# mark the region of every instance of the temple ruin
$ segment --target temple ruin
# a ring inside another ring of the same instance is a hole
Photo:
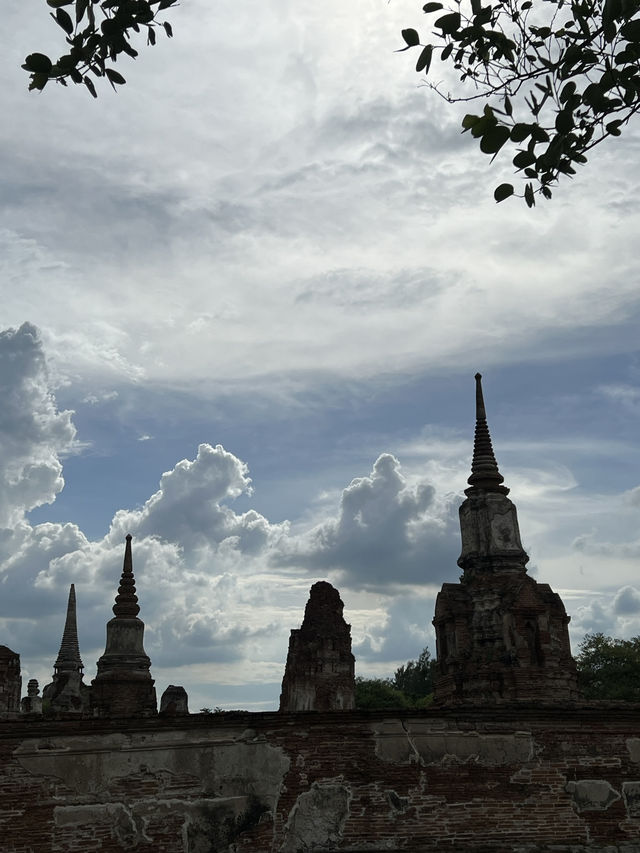
[[[0,716],[19,713],[22,682],[20,663],[20,655],[4,645],[0,645]]]
[[[436,632],[437,656],[434,700],[440,704],[479,703],[484,705],[512,701],[564,702],[579,698],[576,665],[571,655],[568,628],[569,619],[559,595],[546,584],[539,584],[527,574],[526,565],[529,559],[521,544],[516,508],[509,498],[495,458],[487,422],[480,375],[476,374],[476,424],[472,468],[465,499],[459,510],[463,550],[457,562],[463,573],[459,584],[445,583],[437,597],[433,622]]]
[[[97,663],[97,674],[91,685],[91,702],[94,715],[105,717],[121,717],[154,715],[157,711],[156,691],[150,672],[151,661],[145,652],[143,644],[144,624],[138,617],[140,610],[137,597],[133,569],[131,542],[132,538],[129,533],[126,537],[125,555],[120,583],[113,608],[114,617],[107,623],[105,652]]]
[[[349,710],[355,708],[355,659],[352,653],[350,627],[343,618],[344,605],[337,590],[329,582],[321,581],[312,585],[301,628],[291,630],[288,652],[280,699],[280,711],[310,711]]]
[[[52,681],[43,688],[43,705],[55,712],[70,713],[83,713],[89,709],[89,686],[83,683],[83,675],[84,667],[80,656],[77,630],[75,585],[71,584],[69,593],[65,623],[60,648],[54,667],[54,673]]]
[[[75,621],[75,587],[71,587],[62,641],[45,707],[33,678],[19,713],[20,655],[0,646],[0,842],[2,853],[55,853],[88,850],[103,853],[296,853],[352,851],[429,853],[638,853],[640,834],[640,703],[585,702],[579,694],[567,629],[569,618],[558,595],[528,575],[516,511],[494,458],[479,374],[476,378],[476,427],[471,474],[460,511],[462,542],[459,583],[445,583],[437,598],[434,621],[437,643],[435,704],[423,709],[356,710],[350,630],[338,590],[324,580],[312,585],[301,627],[291,631],[278,713],[233,712],[189,714],[185,689],[171,684],[163,693],[158,714],[133,577],[131,537],[127,536],[122,576],[89,704],[80,713],[69,697],[85,695]]]

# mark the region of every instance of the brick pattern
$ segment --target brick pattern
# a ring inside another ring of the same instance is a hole
[[[6,721],[0,723],[0,850],[4,853],[117,853],[131,849],[137,853],[295,853],[313,850],[356,851],[412,851],[422,853],[637,853],[640,849],[640,707],[603,704],[597,707],[433,710],[401,716],[359,712],[195,715],[184,718],[112,720]]]

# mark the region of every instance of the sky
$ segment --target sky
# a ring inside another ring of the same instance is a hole
[[[121,571],[125,536],[132,533],[134,570],[158,698],[168,684],[184,684],[191,708],[276,709],[291,628],[299,627],[311,584],[325,578],[339,588],[352,634],[358,675],[382,678],[435,642],[431,623],[437,590],[460,576],[458,509],[469,473],[474,423],[474,373],[480,370],[496,456],[518,511],[531,574],[560,593],[567,608],[574,651],[588,631],[628,637],[640,634],[640,442],[640,294],[635,263],[640,182],[638,129],[595,151],[587,166],[531,212],[516,198],[495,205],[492,188],[512,178],[509,155],[491,160],[459,129],[464,107],[447,105],[421,84],[412,52],[400,53],[402,27],[423,27],[421,4],[408,0],[327,0],[323,3],[186,0],[167,14],[175,35],[117,65],[128,82],[116,92],[102,85],[96,101],[80,86],[29,94],[21,62],[29,52],[57,52],[61,33],[40,1],[2,10],[7,41],[0,56],[2,123],[0,130],[0,642],[20,653],[23,677],[49,683],[60,642],[69,586],[76,585],[80,647],[87,681],[94,677]]]

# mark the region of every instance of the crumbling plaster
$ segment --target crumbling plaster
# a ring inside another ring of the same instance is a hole
[[[0,833],[2,853],[267,853],[372,853],[393,850],[426,853],[637,853],[640,834],[640,710],[631,706],[575,707],[520,706],[500,709],[438,709],[402,714],[353,712],[192,715],[178,718],[9,722],[0,724]]]

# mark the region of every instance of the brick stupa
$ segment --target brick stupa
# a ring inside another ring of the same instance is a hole
[[[355,705],[355,660],[351,650],[351,640],[350,627],[343,618],[343,604],[338,591],[329,582],[321,581],[311,587],[309,600],[306,605],[304,619],[300,628],[291,630],[288,654],[280,699],[280,711],[324,711],[353,709]]]
[[[132,564],[131,535],[127,535],[123,568],[120,584],[113,608],[115,616],[107,624],[106,650],[97,663],[97,674],[92,683],[92,706],[96,716],[117,717],[148,716],[157,713],[157,703],[154,683],[150,673],[150,660],[143,647],[144,623],[138,617],[139,609]]]
[[[80,655],[77,631],[75,586],[71,584],[69,593],[65,623],[60,648],[54,667],[53,681],[43,688],[42,702],[46,711],[68,713],[81,713],[88,709],[90,687],[83,683],[83,665]]]
[[[476,424],[472,471],[459,513],[462,538],[462,552],[457,562],[463,573],[460,584],[443,584],[436,601],[434,624],[436,630],[437,652],[435,700],[438,704],[484,704],[523,701],[554,703],[579,699],[575,661],[572,657],[567,627],[570,619],[559,596],[548,584],[538,583],[527,574],[526,565],[529,559],[521,544],[516,508],[510,500],[495,458],[487,423],[480,374],[476,374]]]

